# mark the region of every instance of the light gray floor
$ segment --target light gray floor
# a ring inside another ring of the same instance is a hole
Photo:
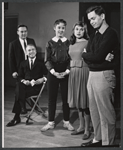
[[[80,146],[82,142],[86,142],[92,139],[93,137],[93,131],[89,139],[87,140],[82,141],[82,134],[78,135],[71,135],[71,131],[67,131],[69,130],[63,128],[62,115],[62,106],[60,93],[58,96],[57,106],[56,117],[56,125],[55,129],[46,131],[47,132],[41,132],[40,129],[47,123],[47,119],[46,119],[34,112],[32,116],[33,121],[29,121],[31,125],[26,125],[25,123],[27,119],[25,117],[21,117],[21,123],[13,127],[6,127],[6,124],[13,118],[13,114],[11,112],[14,102],[14,88],[5,88],[4,99],[4,147],[7,148],[45,148],[64,147],[78,147]],[[73,126],[74,126],[76,130],[79,124],[78,115],[78,114],[76,110],[71,110],[71,116],[70,121]],[[47,109],[47,102],[48,97],[47,95],[47,91],[46,88],[43,92],[39,102],[43,110]],[[120,144],[120,121],[121,120],[117,119],[117,126],[116,124],[117,132],[115,144]],[[90,122],[90,131],[92,129],[92,125]],[[29,108],[28,105],[27,108]]]

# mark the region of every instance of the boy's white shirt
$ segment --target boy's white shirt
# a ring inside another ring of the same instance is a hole
[[[33,65],[34,64],[36,57],[36,56],[32,59],[30,57],[28,58],[29,62],[29,65],[31,69],[31,60],[33,61]]]
[[[56,36],[52,38],[53,41],[58,42],[58,41],[60,38],[62,42],[64,42],[68,39],[66,37],[58,38]],[[54,74],[55,70],[53,69],[50,70],[51,74]],[[65,72],[68,74],[69,74],[70,70],[68,69],[67,68]]]

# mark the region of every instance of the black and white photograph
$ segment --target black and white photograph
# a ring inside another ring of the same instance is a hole
[[[93,2],[89,1],[38,1],[14,1],[2,2],[2,148],[44,148],[49,149],[53,148],[70,149],[77,149],[89,147],[99,148],[104,147],[121,148],[122,144],[121,131],[122,131],[121,104],[122,95],[121,86],[121,44],[122,33],[121,22],[122,24],[121,13],[122,5],[121,1],[114,1],[110,2],[97,1]]]

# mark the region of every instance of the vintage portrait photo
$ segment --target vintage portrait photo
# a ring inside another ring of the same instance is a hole
[[[91,147],[104,147],[121,148],[122,143],[121,134],[121,92],[121,36],[121,1],[105,2],[101,1],[89,2],[80,1],[33,1],[27,2],[23,1],[13,2],[2,2],[2,88],[2,148],[45,148],[49,149],[54,148],[68,148],[73,149]]]

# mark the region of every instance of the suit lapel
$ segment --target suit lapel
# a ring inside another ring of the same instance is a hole
[[[28,38],[26,38],[27,42],[28,45],[29,43],[29,42]]]
[[[30,42],[29,38],[26,38],[27,42],[27,44],[30,44]]]
[[[17,41],[20,51],[21,50],[24,54],[22,46],[19,39]]]
[[[25,60],[25,55],[21,44],[19,38],[17,41],[18,47],[20,51],[20,53],[21,55],[22,53]]]
[[[29,38],[26,38],[27,42],[27,45],[31,43],[29,43]],[[28,55],[27,58],[28,60]]]
[[[29,60],[27,58],[26,63],[26,67],[30,69]]]

